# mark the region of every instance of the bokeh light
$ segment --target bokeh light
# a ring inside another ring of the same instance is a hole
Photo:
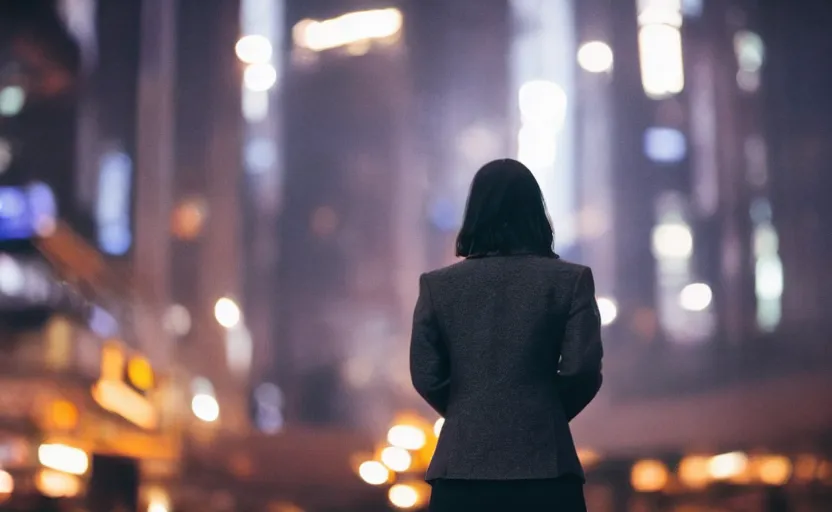
[[[201,421],[209,423],[215,422],[219,417],[220,411],[219,404],[214,396],[207,394],[196,394],[192,399],[191,408],[194,415]]]
[[[409,450],[419,450],[426,444],[426,437],[424,432],[416,426],[406,425],[395,425],[388,432],[387,441],[393,446]]]
[[[228,329],[231,329],[237,326],[240,322],[242,317],[242,313],[239,307],[235,301],[227,297],[224,297],[217,300],[214,307],[214,314],[215,318],[220,325]]]
[[[577,59],[580,66],[585,70],[591,73],[603,73],[611,70],[613,66],[613,52],[609,45],[601,41],[592,41],[583,44],[579,49],[577,55]]]
[[[256,92],[262,92],[270,89],[277,83],[277,72],[273,65],[269,64],[250,64],[245,69],[243,79],[245,87]]]
[[[415,507],[419,502],[420,497],[417,489],[410,485],[404,484],[396,484],[389,489],[388,496],[390,501],[395,507],[403,509],[409,509]]]
[[[685,286],[682,290],[679,299],[680,304],[683,309],[694,312],[702,311],[706,309],[710,306],[713,297],[713,293],[711,289],[707,284],[701,283],[695,283]]]
[[[634,489],[643,492],[657,492],[662,490],[667,485],[669,478],[669,473],[665,464],[657,460],[643,460],[636,463],[631,470],[631,484]]]
[[[239,39],[235,46],[235,51],[238,58],[243,62],[247,64],[266,64],[271,60],[273,52],[272,45],[268,38],[261,35],[248,35]]]
[[[398,473],[407,471],[410,467],[412,463],[412,457],[408,451],[402,448],[393,446],[387,447],[381,452],[381,462],[391,470]]]
[[[618,315],[618,308],[616,303],[613,299],[605,297],[600,297],[596,300],[601,319],[601,324],[605,326],[612,324],[616,319]]]
[[[360,478],[365,482],[371,485],[381,485],[387,482],[390,477],[390,472],[382,463],[375,461],[366,461],[361,464],[358,470]]]

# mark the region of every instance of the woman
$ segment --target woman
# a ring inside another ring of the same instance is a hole
[[[414,314],[409,368],[415,389],[446,420],[426,477],[433,487],[430,508],[431,512],[458,511],[586,511],[583,494],[584,477],[568,424],[596,396],[601,384],[601,327],[591,269],[563,261],[553,251],[553,234],[539,186],[530,171],[520,162],[507,159],[487,163],[474,177],[455,251],[464,261],[420,276],[420,292]]]

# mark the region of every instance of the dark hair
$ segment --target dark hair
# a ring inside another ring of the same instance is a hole
[[[487,163],[476,174],[472,182],[466,205],[463,223],[456,240],[456,256],[471,258],[489,255],[504,255],[520,253],[528,253],[556,257],[552,247],[554,238],[552,227],[546,214],[545,204],[539,185],[530,170],[517,160],[501,159]]]

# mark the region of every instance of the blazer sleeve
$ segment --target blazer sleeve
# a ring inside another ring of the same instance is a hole
[[[575,286],[561,350],[561,358],[558,371],[559,379],[559,394],[567,417],[570,421],[575,417],[589,404],[599,391],[602,383],[602,361],[603,353],[600,315],[596,301],[594,279],[590,268],[585,268],[577,278]]]
[[[426,276],[422,274],[419,280],[419,296],[414,310],[410,349],[410,371],[413,385],[419,395],[438,413],[444,417],[448,404],[450,375],[449,358],[446,347],[442,339]]]

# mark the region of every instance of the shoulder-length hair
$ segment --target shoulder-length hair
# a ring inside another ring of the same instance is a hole
[[[542,193],[536,179],[528,168],[517,160],[501,159],[487,163],[478,171],[473,179],[467,201],[462,225],[456,240],[456,256],[468,258],[495,255],[506,255],[524,253],[555,257],[553,250],[554,233],[548,218]]]

